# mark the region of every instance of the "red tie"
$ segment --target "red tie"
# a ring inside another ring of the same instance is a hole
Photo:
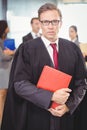
[[[55,69],[58,69],[58,52],[56,48],[56,43],[54,44],[50,44],[53,49],[53,57]]]

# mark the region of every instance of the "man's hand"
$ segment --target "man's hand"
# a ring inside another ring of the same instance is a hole
[[[62,88],[64,89],[60,89],[54,92],[51,100],[59,104],[65,104],[65,103],[70,95],[70,93],[72,90],[68,88]]]
[[[66,104],[62,104],[64,105],[60,105],[54,109],[52,108],[48,109],[49,113],[50,111],[53,116],[62,117],[65,113],[69,111],[68,106],[67,108]]]

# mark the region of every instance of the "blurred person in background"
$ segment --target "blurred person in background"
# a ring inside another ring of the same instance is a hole
[[[73,25],[69,27],[69,36],[71,41],[73,42],[79,47],[80,42],[79,41],[77,29],[78,28],[74,25]]]
[[[69,34],[70,40],[74,43],[79,47],[80,47],[81,42],[80,44],[78,34],[77,27],[74,25],[73,25],[69,27]],[[87,53],[83,53],[83,56],[87,62]]]
[[[40,23],[38,17],[33,17],[31,20],[31,25],[32,31],[25,36],[23,38],[23,42],[34,39],[40,36],[41,35],[39,31],[40,31]]]
[[[7,92],[9,77],[10,69],[12,60],[14,53],[15,52],[9,49],[4,47],[4,40],[6,40],[7,36],[7,35],[9,32],[9,28],[7,23],[8,22],[4,20],[0,20],[0,124],[1,124],[3,112],[4,104]]]

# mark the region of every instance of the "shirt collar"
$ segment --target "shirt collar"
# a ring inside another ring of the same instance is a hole
[[[41,35],[39,33],[35,34],[33,31],[31,33],[34,39],[35,37],[36,39],[36,35],[39,37]]]
[[[78,39],[76,38],[71,41],[74,42]]]
[[[50,46],[50,42],[51,44],[52,42],[51,42],[43,36],[41,36],[41,38],[47,48],[48,47]],[[58,48],[58,43],[59,39],[58,39],[54,42],[53,43],[54,44],[55,42]]]

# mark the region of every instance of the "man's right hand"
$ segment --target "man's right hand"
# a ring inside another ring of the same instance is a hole
[[[68,88],[64,88],[62,89],[56,90],[53,94],[52,99],[51,100],[59,104],[65,104],[65,103],[69,97],[70,95],[70,93],[72,90]]]

